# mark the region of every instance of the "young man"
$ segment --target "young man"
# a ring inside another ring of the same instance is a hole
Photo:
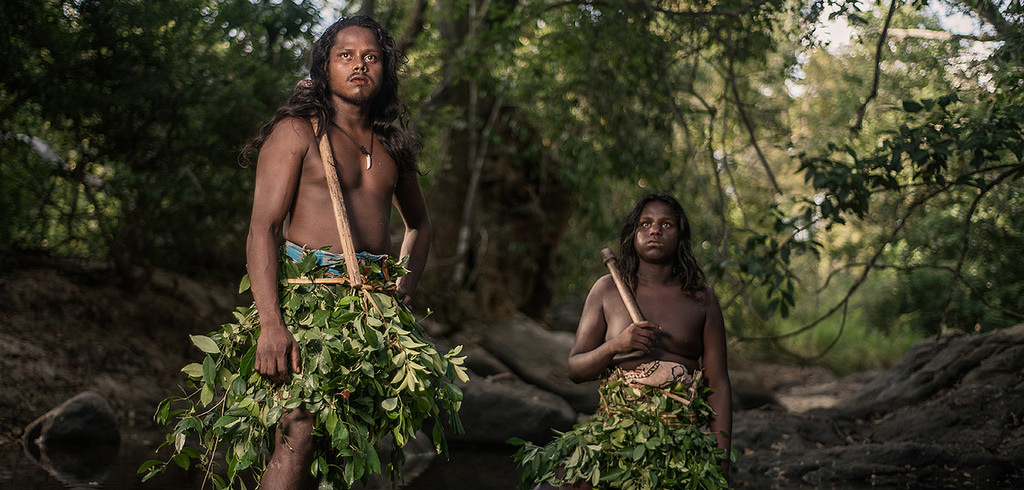
[[[551,488],[550,483],[573,489],[591,488],[588,481],[600,474],[601,488],[619,488],[625,480],[632,480],[632,488],[689,488],[689,478],[701,478],[700,488],[726,488],[732,424],[731,386],[727,369],[725,333],[721,308],[691,250],[691,229],[683,209],[673,197],[665,194],[646,194],[636,203],[621,232],[617,270],[632,293],[645,320],[633,322],[610,274],[598,279],[587,297],[568,362],[569,377],[576,382],[602,378],[602,407],[590,421],[580,424],[544,449],[544,457],[555,460],[536,466],[526,465],[526,484],[546,481],[540,488]],[[709,459],[717,459],[721,470],[697,471]],[[683,450],[672,435],[691,430],[679,439],[692,447]],[[652,467],[635,468],[646,457]],[[601,447],[615,449],[603,452],[593,449]],[[666,468],[667,461],[680,466]],[[652,473],[663,480],[650,480]],[[590,464],[577,463],[591,458]],[[708,429],[714,436],[702,435]]]
[[[318,141],[325,132],[329,138],[334,164],[349,215],[350,230],[355,250],[381,255],[391,253],[388,227],[393,203],[406,225],[400,256],[408,256],[408,274],[398,279],[396,297],[406,303],[414,292],[427,258],[431,225],[417,177],[413,134],[396,124],[405,109],[397,94],[397,69],[404,58],[385,29],[367,17],[350,17],[332,24],[312,48],[311,79],[298,85],[289,102],[261,129],[251,146],[259,150],[252,212],[247,245],[247,267],[259,320],[259,333],[254,366],[259,373],[281,383],[302,370],[299,346],[284,321],[279,300],[280,238],[282,234],[292,248],[305,251],[327,247],[338,255],[342,250]],[[260,482],[264,490],[304,488],[312,484],[310,477],[314,416],[302,406],[282,416],[272,457]],[[310,118],[316,118],[320,124],[315,132]]]
[[[386,472],[395,477],[404,458],[403,448],[428,421],[433,425],[432,441],[440,453],[446,448],[443,425],[462,431],[457,412],[463,396],[453,379],[467,380],[457,347],[441,355],[406,306],[425,265],[431,228],[415,167],[414,137],[399,120],[405,107],[397,97],[399,54],[389,33],[368,17],[350,17],[333,24],[313,46],[310,79],[297,85],[289,101],[260,130],[247,150],[259,150],[247,252],[248,283],[254,298],[253,305],[237,308],[234,321],[205,336],[190,336],[204,355],[203,361],[185,366],[187,393],[165,399],[156,410],[158,423],[178,422],[163,443],[175,452],[168,461],[148,461],[139,468],[148,480],[172,462],[187,468],[195,458],[217,485],[234,488],[244,469],[254,470],[262,489],[351,488],[355,481]],[[388,229],[393,204],[406,225],[400,261],[391,255]],[[335,216],[331,187],[342,193],[348,224]],[[343,253],[349,242],[359,251],[350,277]],[[386,462],[378,457],[379,443],[389,438],[392,450]],[[212,469],[218,459],[227,459],[226,478]],[[197,440],[202,452],[185,444]]]

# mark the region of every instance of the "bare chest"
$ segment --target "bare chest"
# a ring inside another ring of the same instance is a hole
[[[703,353],[703,332],[707,308],[699,302],[686,295],[679,289],[652,291],[641,289],[636,294],[637,305],[645,319],[659,326],[657,346],[667,353],[695,360],[700,358]],[[627,311],[619,298],[612,298],[611,306],[606,308],[607,336],[609,340],[632,323]]]
[[[388,251],[387,229],[398,176],[398,171],[394,162],[381,148],[376,149],[367,170],[365,156],[357,152],[343,152],[336,148],[332,164],[325,165],[318,152],[309,152],[303,164],[291,211],[290,238],[311,246],[335,245],[338,234],[333,212],[334,206],[328,185],[327,172],[334,173],[340,186],[353,240],[357,249],[380,253]]]

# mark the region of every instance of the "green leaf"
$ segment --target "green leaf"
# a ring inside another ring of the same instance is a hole
[[[201,404],[205,406],[210,404],[213,400],[214,392],[211,384],[204,384],[201,390],[200,399]]]
[[[333,445],[336,447],[345,447],[349,445],[349,437],[350,433],[347,427],[344,423],[339,423],[335,429],[332,434]]]
[[[234,378],[231,383],[230,390],[233,394],[237,395],[246,393],[248,388],[245,377],[239,375]]]
[[[172,458],[175,463],[181,468],[185,470],[189,469],[191,462],[190,458],[186,454],[182,453],[178,453]]]
[[[216,379],[217,371],[215,362],[211,356],[207,355],[204,359],[202,367],[203,382],[207,385],[211,385],[215,383]]]
[[[314,312],[312,316],[311,324],[318,326],[327,326],[327,320],[330,316],[332,312],[326,309],[321,309]]]
[[[239,363],[239,374],[244,377],[248,377],[253,371],[256,352],[256,346],[254,343],[248,351],[244,354]]]
[[[925,108],[919,103],[915,101],[911,100],[903,100],[902,103],[903,107],[906,112],[914,113],[919,112]]]
[[[393,411],[397,407],[398,401],[398,397],[392,397],[386,399],[381,402],[381,406],[384,410],[389,411]]]
[[[341,324],[348,324],[352,322],[361,315],[357,312],[342,310],[336,310],[334,313],[334,321]]]
[[[141,464],[137,471],[137,474],[141,474],[150,470],[158,467],[164,465],[164,462],[159,460],[148,460]],[[158,468],[158,472],[161,468]]]
[[[214,429],[221,428],[229,425],[233,423],[238,421],[239,419],[238,417],[227,415],[219,417],[213,426]]]
[[[181,369],[181,373],[182,372],[191,378],[195,378],[197,379],[203,377],[203,365],[198,363],[190,363]]]
[[[190,338],[193,344],[206,354],[218,354],[221,352],[215,341],[214,341],[209,337],[201,335],[190,335]]]

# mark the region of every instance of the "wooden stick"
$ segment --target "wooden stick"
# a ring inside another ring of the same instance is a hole
[[[361,288],[363,283],[351,234],[346,207],[343,199],[342,192],[333,157],[333,153],[326,130],[319,142],[319,149],[329,189],[332,199],[333,208],[349,280],[351,285],[356,288]],[[311,120],[313,128],[315,134],[318,129],[318,122],[315,118]]]
[[[340,277],[309,278],[307,277],[289,278],[285,281],[290,284],[341,284],[349,282],[347,277],[344,276]]]
[[[607,266],[621,298],[625,305],[633,323],[637,323],[643,321],[644,319],[634,298],[631,292],[620,276],[618,270],[615,266],[615,261],[616,257],[610,248],[604,248],[600,253],[602,260]]]
[[[620,297],[625,305],[628,312],[633,323],[637,323],[644,320],[642,313],[641,313],[633,295],[627,286],[622,280],[615,264],[615,256],[611,249],[605,247],[600,253],[602,260],[606,265],[619,293]],[[641,357],[646,354],[644,351],[638,350],[628,353],[622,354],[618,354],[613,357],[613,362],[619,362],[626,359],[637,357]]]

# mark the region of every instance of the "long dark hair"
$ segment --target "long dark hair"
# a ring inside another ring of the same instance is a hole
[[[297,83],[287,103],[276,111],[274,115],[259,129],[256,135],[241,151],[247,161],[250,154],[260,149],[275,127],[281,120],[290,117],[306,119],[314,117],[323,122],[332,120],[335,112],[331,100],[327,67],[330,52],[336,41],[337,34],[343,29],[355,26],[367,28],[373,32],[382,53],[383,73],[380,91],[370,103],[369,115],[371,128],[389,154],[403,171],[416,169],[416,156],[418,149],[418,138],[406,125],[404,118],[407,108],[398,94],[399,70],[408,60],[397,47],[393,36],[379,23],[367,16],[353,16],[338,20],[328,28],[313,45],[310,66],[310,78]],[[316,134],[317,139],[327,131],[327,124],[321,123]]]
[[[636,291],[639,259],[635,244],[635,237],[639,224],[640,215],[647,204],[653,201],[663,202],[670,207],[677,220],[679,231],[678,247],[673,257],[672,271],[681,282],[681,288],[690,298],[703,299],[706,286],[706,276],[693,254],[691,243],[691,228],[687,217],[682,207],[674,197],[665,193],[650,193],[642,196],[635,204],[628,216],[620,234],[620,252],[616,262],[618,271],[631,290]]]

